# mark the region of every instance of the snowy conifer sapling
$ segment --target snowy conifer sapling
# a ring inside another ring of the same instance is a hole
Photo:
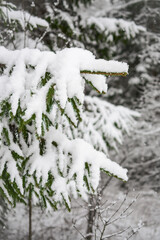
[[[43,51],[43,52],[36,49],[25,49],[13,51],[0,47],[0,66],[1,70],[0,83],[0,156],[0,193],[13,205],[20,201],[25,203],[29,197],[35,205],[39,203],[43,206],[57,209],[59,205],[64,204],[70,210],[70,200],[72,196],[75,197],[81,196],[83,199],[87,199],[87,194],[95,192],[99,182],[100,172],[102,170],[107,173],[125,181],[127,180],[127,170],[110,160],[105,149],[104,143],[108,139],[112,139],[111,146],[116,140],[121,141],[121,134],[113,136],[115,127],[120,131],[132,125],[133,119],[137,114],[133,111],[121,109],[121,114],[117,115],[112,107],[108,105],[99,103],[99,99],[88,97],[85,98],[84,93],[85,83],[91,84],[99,93],[106,93],[107,89],[104,75],[126,75],[128,71],[128,64],[115,61],[106,61],[101,59],[97,60],[92,53],[86,50],[75,48],[65,49],[56,53]],[[106,111],[108,117],[111,113],[110,126],[108,124],[108,137],[104,127],[107,122]],[[83,104],[85,100],[88,107],[87,112],[83,111]],[[104,112],[103,118],[99,118],[99,114]],[[94,123],[91,126],[89,121]],[[113,130],[111,134],[111,127]]]

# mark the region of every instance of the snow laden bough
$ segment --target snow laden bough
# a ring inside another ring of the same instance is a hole
[[[70,209],[70,196],[76,197],[80,196],[87,201],[87,194],[95,192],[99,182],[101,170],[122,180],[127,181],[127,170],[110,160],[102,149],[98,150],[94,147],[95,145],[90,134],[86,140],[78,137],[78,124],[87,124],[81,120],[89,118],[88,113],[83,112],[83,104],[85,100],[84,93],[85,82],[90,84],[100,93],[106,93],[107,89],[104,75],[126,75],[128,71],[128,64],[114,61],[97,60],[91,52],[81,49],[75,48],[65,49],[56,53],[50,52],[42,52],[36,49],[27,49],[10,51],[0,46],[0,67],[1,71],[0,82],[0,132],[1,136],[0,141],[0,192],[9,202],[15,205],[17,201],[26,202],[28,198],[32,198],[32,200],[35,204],[39,203],[46,207],[52,207],[57,209],[58,205],[65,204],[68,209]],[[128,109],[127,113],[130,125],[133,119],[137,115]],[[128,123],[124,115],[122,128],[125,128]],[[92,99],[88,97],[85,102],[92,105]],[[93,132],[99,131],[95,128]],[[115,124],[116,119],[111,123]],[[100,130],[97,134],[101,135]]]

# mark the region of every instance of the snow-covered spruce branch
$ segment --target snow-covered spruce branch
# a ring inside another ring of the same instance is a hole
[[[145,32],[146,30],[144,27],[136,25],[133,21],[127,21],[123,19],[110,18],[104,17],[89,17],[91,18],[87,18],[84,22],[84,20],[82,21],[82,25],[94,28],[96,31],[101,33],[103,32],[106,37],[106,41],[108,42],[112,42],[114,40],[114,36],[117,37],[124,35],[123,37],[124,39],[128,39],[135,38],[135,36],[141,32]]]
[[[87,194],[96,191],[100,177],[100,169],[125,181],[127,180],[127,170],[112,161],[102,152],[94,149],[92,141],[86,141],[78,136],[73,130],[82,120],[85,113],[83,113],[84,93],[85,81],[89,82],[98,92],[103,93],[107,91],[107,87],[104,76],[99,75],[81,74],[84,68],[90,71],[109,72],[117,73],[128,72],[128,68],[127,64],[114,61],[97,60],[91,52],[77,48],[65,49],[56,53],[29,49],[10,51],[0,46],[0,63],[4,66],[1,70],[0,108],[0,131],[1,135],[0,144],[0,188],[2,193],[10,202],[15,204],[17,200],[25,202],[27,195],[32,196],[33,203],[41,203],[46,207],[51,206],[57,210],[58,205],[64,203],[69,210],[70,206],[70,196],[76,197],[80,196],[87,200]],[[129,126],[127,121],[123,118],[118,128],[124,128],[125,124]],[[130,124],[135,116],[129,110],[127,113],[131,119]],[[86,99],[91,106],[91,99]]]
[[[82,112],[82,121],[78,124],[78,128],[72,127],[70,132],[70,127],[68,122],[68,128],[66,125],[64,130],[66,135],[70,138],[73,136],[74,138],[77,137],[82,138],[94,146],[96,150],[99,150],[103,152],[108,156],[109,154],[109,150],[114,149],[118,151],[117,145],[122,144],[123,142],[123,136],[126,132],[129,135],[136,123],[135,117],[137,119],[140,115],[139,113],[128,109],[122,106],[116,106],[106,101],[100,99],[96,97],[85,96],[84,101],[84,112]],[[69,111],[68,114],[69,116]]]
[[[1,43],[5,46],[10,49],[19,49],[23,48],[27,46],[30,46],[30,48],[34,48],[38,46],[38,48],[42,49],[46,49],[43,44],[42,41],[46,33],[48,32],[49,26],[48,22],[46,20],[36,16],[33,16],[33,10],[34,5],[30,7],[32,7],[31,13],[27,12],[23,9],[19,9],[13,4],[5,1],[1,1],[0,4],[0,18],[2,29],[0,39]],[[39,34],[38,32],[44,32],[42,33],[40,38],[33,39],[38,36]],[[37,29],[35,30],[37,30],[38,35],[37,34],[33,34],[33,30]]]
[[[17,10],[17,8],[14,4],[10,3],[5,2],[7,1],[2,1],[0,4],[0,16],[5,22],[12,23],[18,23],[21,27],[23,30],[27,27],[25,26],[28,25],[33,29],[38,27],[39,26],[46,28],[48,27],[48,22],[45,20],[35,16],[30,15],[28,12],[20,10]]]

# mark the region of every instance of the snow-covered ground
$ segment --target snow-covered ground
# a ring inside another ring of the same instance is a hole
[[[128,206],[137,195],[140,195],[135,203],[129,210],[130,212],[133,210],[132,214],[123,220],[120,220],[115,223],[107,227],[106,234],[120,231],[125,228],[132,226],[129,230],[131,234],[133,228],[134,232],[140,225],[144,225],[136,234],[132,236],[132,239],[137,240],[143,240],[141,239],[150,240],[159,240],[160,232],[159,220],[160,218],[160,194],[156,193],[152,191],[140,192],[133,191],[128,194],[127,199],[123,206],[122,210]],[[76,219],[76,227],[83,233],[85,233],[86,225],[86,219],[84,216],[86,212],[84,206],[79,200],[74,203],[74,207],[70,213],[63,210],[57,212],[49,213],[42,212],[39,208],[34,207],[33,212],[33,240],[47,240],[51,239],[58,240],[78,240],[82,239],[81,235],[73,228],[73,223]],[[18,205],[15,209],[9,212],[7,225],[5,231],[6,235],[5,239],[0,240],[18,240],[27,239],[28,229],[28,209],[22,205]],[[121,190],[118,190],[118,188],[114,187],[114,192],[111,192],[110,186],[106,192],[106,199],[108,199],[106,206],[114,200],[118,202],[109,210],[111,211],[107,214],[112,214],[122,201],[123,201],[124,195]],[[120,239],[124,239],[125,233],[123,233],[121,238],[116,236],[109,238],[112,240]],[[120,210],[119,214],[122,212]]]

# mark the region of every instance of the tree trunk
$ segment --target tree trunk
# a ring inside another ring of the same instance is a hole
[[[87,235],[86,239],[88,240],[92,240],[93,238],[93,229],[95,220],[96,208],[95,210],[94,196],[91,195],[89,199],[89,203],[88,218],[88,222],[86,234]]]
[[[30,197],[29,198],[29,203],[28,201],[29,209],[29,235],[28,239],[31,240],[32,240],[32,201]]]

